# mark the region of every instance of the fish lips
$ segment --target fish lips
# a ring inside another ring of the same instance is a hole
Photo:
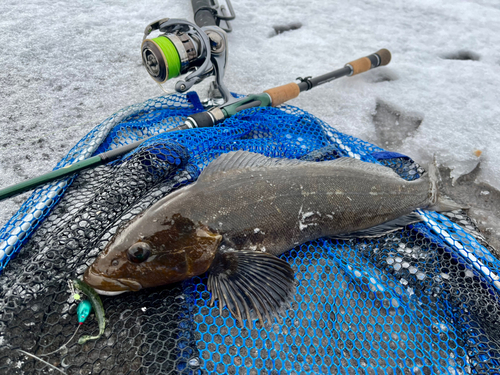
[[[98,294],[111,296],[120,294],[129,291],[137,291],[143,288],[141,284],[135,280],[131,279],[123,278],[115,279],[107,277],[98,272],[95,271],[91,265],[85,272],[83,278],[84,282],[93,287]]]

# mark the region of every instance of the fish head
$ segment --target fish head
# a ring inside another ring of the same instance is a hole
[[[99,294],[112,295],[119,294],[126,291],[135,291],[145,288],[159,286],[184,280],[203,273],[207,271],[211,264],[222,239],[221,235],[211,232],[207,227],[200,223],[196,224],[191,220],[175,213],[172,217],[154,222],[144,215],[139,216],[123,229],[117,233],[103,251],[85,272],[84,281],[95,289]]]

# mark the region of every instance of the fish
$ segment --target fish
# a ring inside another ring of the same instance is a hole
[[[278,256],[298,245],[323,237],[340,238],[378,237],[422,220],[415,210],[422,209],[443,211],[457,209],[457,205],[441,196],[437,187],[438,176],[435,165],[431,165],[428,172],[415,181],[406,181],[388,167],[347,157],[319,162],[273,158],[246,151],[236,151],[221,155],[206,167],[195,182],[164,197],[120,229],[84,273],[84,281],[99,293],[111,295],[179,282],[208,272],[207,286],[212,295],[211,304],[219,300],[220,313],[225,306],[243,327],[244,318],[249,322],[258,319],[262,325],[278,317],[289,306],[296,288],[294,271],[289,264]]]

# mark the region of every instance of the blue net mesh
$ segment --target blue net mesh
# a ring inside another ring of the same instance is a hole
[[[295,270],[297,285],[294,300],[283,318],[268,328],[262,328],[254,321],[252,329],[239,327],[225,308],[220,315],[218,306],[210,307],[205,274],[182,283],[102,299],[108,320],[105,334],[99,339],[80,346],[75,339],[63,350],[42,358],[67,373],[124,374],[214,373],[227,374],[402,374],[485,374],[498,374],[500,366],[500,263],[465,213],[458,211],[443,215],[433,212],[419,211],[425,221],[376,239],[336,240],[325,238],[303,244],[281,255]],[[406,156],[387,152],[371,144],[341,133],[315,117],[295,107],[257,108],[244,110],[215,128],[165,132],[183,123],[185,117],[200,109],[184,95],[170,95],[126,108],[106,120],[81,140],[59,164],[57,168],[140,139],[151,137],[138,148],[120,160],[37,189],[0,232],[0,373],[19,374],[40,374],[55,371],[15,349],[21,349],[39,356],[57,349],[70,338],[77,325],[76,306],[69,292],[67,281],[81,275],[120,227],[163,196],[195,180],[202,169],[219,155],[234,150],[246,150],[270,156],[319,161],[347,156],[385,165],[407,180],[417,179],[424,170]],[[80,330],[80,334],[96,334],[99,328],[92,318]]]

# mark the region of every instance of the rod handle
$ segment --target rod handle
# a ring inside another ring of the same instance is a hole
[[[373,68],[380,66],[384,66],[388,64],[391,60],[391,54],[389,50],[385,49],[380,49],[380,50],[372,54],[353,61],[345,65],[352,67],[352,72],[351,76],[354,75],[365,72]]]
[[[266,93],[271,97],[272,106],[275,107],[287,101],[297,97],[300,93],[300,89],[297,83],[292,82],[285,85],[280,86],[269,89],[264,91]]]

